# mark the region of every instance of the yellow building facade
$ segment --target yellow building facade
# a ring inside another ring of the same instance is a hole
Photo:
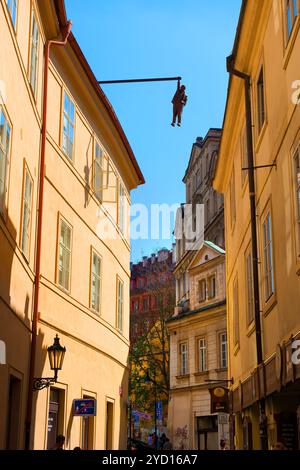
[[[190,262],[188,266],[190,308],[182,312],[176,312],[167,322],[167,326],[170,337],[170,386],[168,420],[168,433],[175,449],[196,450],[219,450],[219,443],[222,438],[229,444],[229,417],[227,413],[220,413],[212,412],[210,390],[217,385],[227,387],[227,350],[225,276],[225,253],[223,249],[209,241],[205,241],[198,251],[190,252]]]
[[[227,321],[229,357],[229,377],[233,379],[231,390],[232,413],[236,423],[232,427],[232,446],[238,449],[257,449],[261,448],[259,419],[263,419],[266,426],[269,449],[279,440],[289,449],[299,449],[300,397],[300,367],[297,352],[297,341],[300,337],[300,208],[299,189],[300,159],[299,155],[300,131],[299,83],[300,49],[300,1],[266,0],[260,2],[249,0],[243,2],[232,56],[230,60],[232,69],[248,76],[252,119],[250,137],[254,144],[249,146],[249,132],[247,142],[244,76],[231,75],[228,93],[220,151],[218,158],[214,182],[215,189],[224,193],[226,240]],[[255,190],[250,192],[255,201],[255,212],[258,259],[258,290],[259,296],[255,297],[253,276],[255,265],[252,254],[251,216],[249,199],[249,153],[253,152]],[[258,364],[257,347],[259,340],[259,322],[261,326],[262,361]],[[259,417],[259,403],[262,399],[265,403],[265,416]],[[255,298],[259,309],[259,316],[255,316]]]
[[[0,449],[22,449],[26,446],[35,449],[46,449],[52,446],[58,434],[66,435],[65,448],[71,449],[77,446],[88,449],[126,449],[127,423],[127,399],[129,335],[129,304],[130,256],[129,223],[130,191],[145,182],[123,130],[112,107],[97,82],[70,29],[63,0],[56,1],[30,0],[14,1],[0,0],[0,9],[0,235],[0,339],[6,350],[5,363],[0,365],[1,414],[0,419]],[[32,392],[33,378],[52,377],[47,356],[47,347],[51,345],[57,333],[66,351],[63,367],[58,376],[58,382],[45,389]],[[73,399],[95,398],[97,407],[96,415],[88,418],[73,416]],[[43,129],[45,137],[44,167],[41,163],[43,152]],[[36,352],[31,351],[36,328]],[[53,39],[66,44],[48,44]],[[48,66],[46,50],[51,50]],[[45,119],[45,96],[47,100],[47,115]],[[39,228],[41,211],[42,215],[41,234]]]

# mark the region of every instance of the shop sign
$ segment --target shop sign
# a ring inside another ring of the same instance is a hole
[[[96,416],[96,399],[90,398],[86,399],[74,399],[73,402],[73,416]]]
[[[229,411],[228,389],[227,389],[223,387],[216,387],[209,390],[211,397],[211,414],[218,413],[228,413]]]

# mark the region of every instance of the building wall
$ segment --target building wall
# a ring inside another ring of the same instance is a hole
[[[140,336],[149,332],[157,320],[164,316],[169,316],[173,313],[175,297],[175,281],[173,273],[174,264],[173,259],[173,250],[162,249],[156,254],[152,254],[151,257],[145,257],[138,263],[131,263],[130,300],[130,326],[131,332],[130,337],[132,344]],[[164,300],[163,308],[159,306],[159,298],[161,295]]]
[[[224,384],[226,387],[227,373],[227,368],[221,368],[220,334],[226,332],[225,280],[224,273],[225,259],[223,249],[221,254],[217,251],[217,247],[213,248],[206,242],[199,252],[195,255],[188,268],[191,286],[190,310],[175,314],[167,323],[170,336],[170,398],[168,420],[168,430],[175,447],[180,448],[183,444],[185,449],[198,449],[198,430],[197,419],[207,417],[213,419],[211,413],[211,402],[208,381],[225,380]],[[209,277],[213,272],[216,276],[216,296],[209,300],[199,303],[198,281]],[[220,439],[225,438],[229,444],[228,424],[216,426],[218,431],[209,435],[212,440],[210,449],[218,449]],[[206,350],[206,369],[202,371],[200,365],[198,342],[200,338],[205,338]],[[181,346],[184,342],[187,346],[187,369],[185,374],[181,369],[182,358]],[[187,436],[182,443],[182,430],[186,427]],[[200,446],[204,444],[200,442]]]
[[[72,399],[88,396],[97,398],[97,416],[94,420],[93,449],[104,449],[106,444],[106,401],[113,404],[113,434],[111,448],[126,448],[128,359],[129,341],[129,218],[130,192],[138,183],[137,175],[118,130],[83,69],[70,42],[65,48],[51,50],[49,72],[46,166],[42,242],[39,317],[35,377],[51,377],[46,350],[57,333],[67,350],[63,367],[55,386],[64,398],[60,404],[60,415],[59,431],[66,436],[66,448],[70,449],[82,443],[82,418],[72,416]],[[7,345],[7,366],[0,366],[0,385],[6,404],[0,418],[0,448],[7,447],[9,412],[9,374],[21,379],[21,391],[19,403],[18,443],[13,446],[23,449],[33,301],[36,232],[43,82],[43,49],[46,38],[58,36],[54,2],[18,1],[17,32],[15,36],[5,0],[0,1],[0,41],[6,46],[1,48],[0,73],[1,86],[5,85],[4,103],[0,103],[12,124],[12,133],[8,185],[4,214],[0,218],[0,254],[2,261],[0,267],[0,337]],[[66,291],[58,285],[57,270],[58,242],[58,222],[61,215],[72,228],[70,289]],[[35,392],[32,427],[32,448],[46,449],[50,389]],[[24,158],[33,180],[32,216],[29,256],[25,257],[21,250],[21,213]],[[101,145],[109,164],[109,187],[103,189],[103,200],[100,204],[92,188],[93,148],[96,137]],[[73,162],[62,151],[62,118],[64,89],[68,91],[75,104],[75,129]],[[40,36],[39,45],[36,102],[28,81],[29,39],[32,6],[36,13]],[[91,248],[101,257],[101,304],[99,314],[90,308],[91,270]],[[120,331],[117,324],[117,278],[124,282],[123,313],[123,325]],[[121,182],[125,191],[124,209],[126,222],[123,235],[119,218],[120,202],[117,186]],[[113,236],[105,238],[101,229],[105,225]]]
[[[275,1],[248,2],[241,24],[241,31],[235,50],[235,68],[250,74],[252,83],[251,92],[253,119],[253,133],[254,161],[256,166],[276,163],[276,167],[260,168],[255,171],[260,300],[263,356],[265,363],[269,360],[275,363],[276,345],[282,345],[292,334],[295,338],[300,331],[299,312],[300,291],[299,278],[299,257],[297,217],[296,176],[293,161],[294,152],[299,144],[300,107],[292,102],[295,91],[294,81],[298,79],[300,38],[298,14],[289,41],[286,32],[286,17],[285,2]],[[247,319],[247,300],[245,254],[251,242],[248,176],[242,177],[243,155],[243,135],[245,126],[244,85],[242,80],[233,78],[229,89],[223,134],[214,185],[216,189],[224,193],[226,238],[229,353],[229,373],[234,379],[233,390],[237,390],[239,381],[244,382],[257,366],[255,329],[254,321],[249,325]],[[272,229],[272,248],[274,279],[274,291],[270,297],[266,297],[264,240],[263,223],[268,211],[271,215]],[[262,65],[264,72],[265,121],[260,133],[258,125],[257,83]],[[238,278],[239,343],[235,345],[233,339],[234,309],[233,284]],[[269,445],[273,445],[276,435],[269,429]],[[287,394],[282,404],[283,408],[288,406],[289,399]],[[267,389],[272,388],[267,377]],[[236,189],[233,193],[233,180]],[[259,446],[258,439],[254,445]]]

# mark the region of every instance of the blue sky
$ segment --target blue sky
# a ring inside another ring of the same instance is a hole
[[[68,17],[73,20],[73,31],[98,80],[176,76],[182,76],[188,97],[188,103],[184,110],[182,128],[171,128],[172,112],[171,102],[177,82],[168,82],[141,84],[103,85],[103,89],[114,107],[138,161],[146,181],[145,185],[132,192],[132,203],[155,204],[173,204],[185,201],[185,191],[182,181],[188,162],[192,145],[197,136],[204,136],[210,127],[222,127],[228,80],[226,69],[226,57],[231,53],[241,4],[241,0],[216,0],[209,2],[205,0],[92,0],[88,2],[81,0],[66,0]],[[172,240],[132,240],[132,260],[137,261],[144,255],[149,255],[163,246],[170,247]]]

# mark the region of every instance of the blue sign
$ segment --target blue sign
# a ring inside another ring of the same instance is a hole
[[[96,399],[90,398],[88,399],[77,399],[73,400],[73,416],[96,416]]]
[[[157,421],[162,421],[163,419],[163,412],[162,401],[157,401],[156,404],[156,417]]]

